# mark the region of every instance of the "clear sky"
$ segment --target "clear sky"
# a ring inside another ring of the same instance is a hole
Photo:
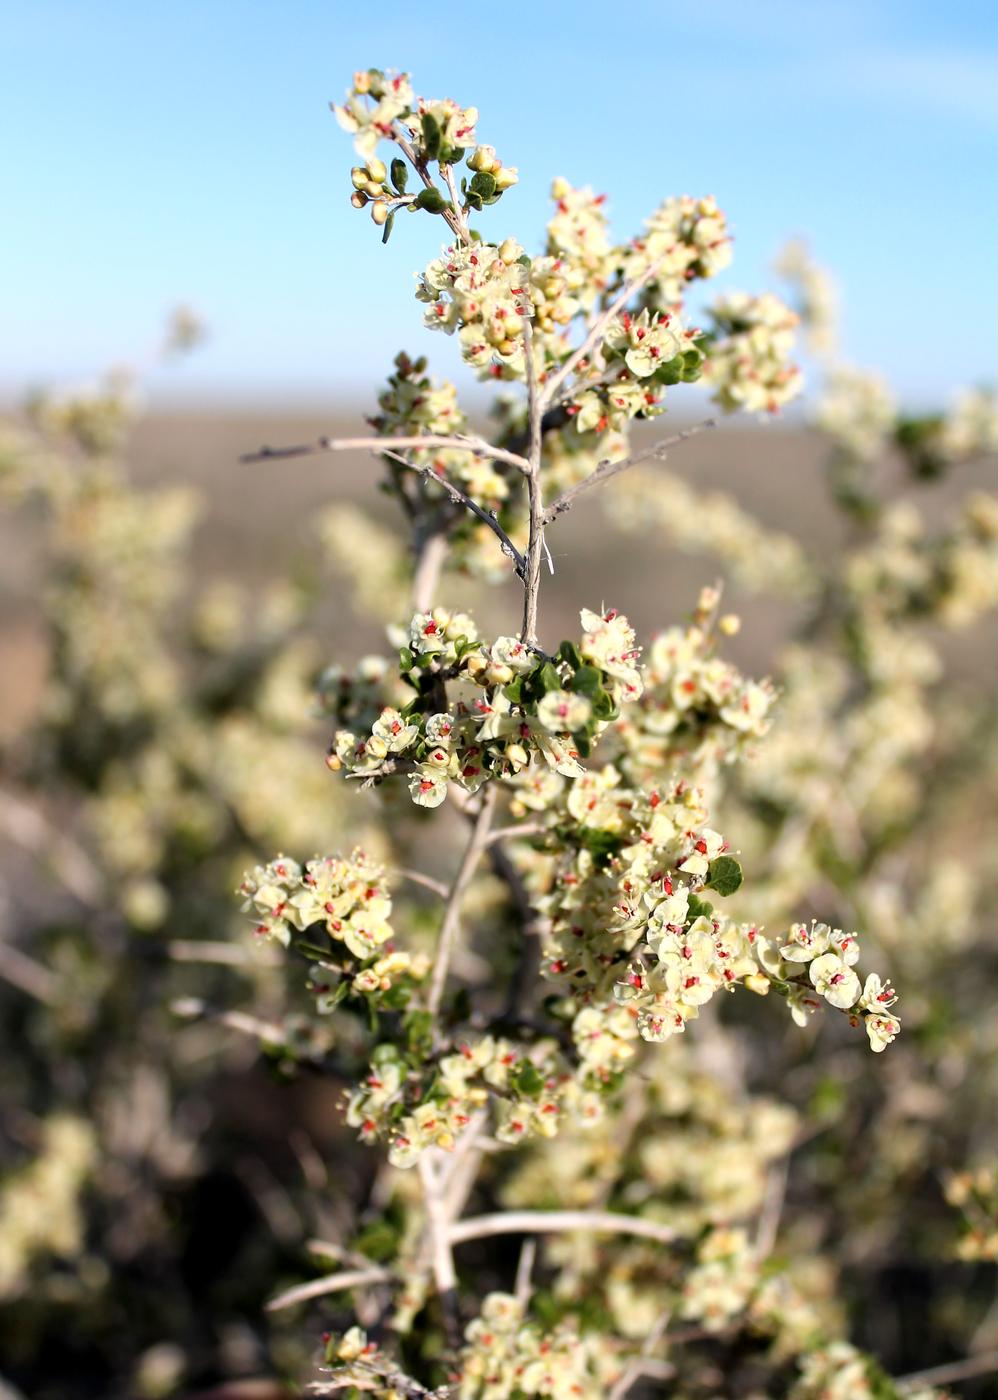
[[[153,392],[188,395],[331,397],[371,385],[400,346],[429,348],[442,372],[454,370],[454,346],[422,330],[411,275],[436,252],[441,224],[424,216],[401,220],[390,245],[383,249],[368,218],[348,207],[352,145],[328,111],[357,67],[407,68],[424,96],[453,96],[480,109],[479,135],[521,170],[521,184],[480,221],[487,232],[514,233],[530,247],[544,226],[549,180],[556,173],[605,191],[621,238],[667,193],[714,193],[735,227],[736,260],[717,288],[759,290],[769,282],[768,263],[787,235],[802,233],[841,282],[849,358],[886,371],[913,401],[925,402],[963,383],[998,378],[998,4],[991,0],[721,0],[681,5],[665,1],[415,4],[410,0],[3,0],[1,60],[3,310],[0,383],[7,392],[35,382],[94,376],[109,362],[141,358],[171,304],[191,302],[212,326],[211,344],[181,368],[154,375]]]

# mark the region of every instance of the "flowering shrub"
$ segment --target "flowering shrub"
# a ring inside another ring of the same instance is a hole
[[[801,248],[784,258],[799,310],[768,293],[718,296],[698,329],[687,307],[693,284],[722,272],[732,259],[726,219],[712,199],[667,199],[632,243],[613,244],[603,199],[558,179],[546,242],[535,257],[518,240],[477,231],[517,178],[477,137],[478,110],[416,97],[409,77],[361,72],[338,115],[366,164],[353,170],[354,198],[388,237],[401,209],[444,220],[447,244],[416,281],[426,327],[457,336],[461,357],[482,377],[522,387],[499,396],[495,442],[475,434],[452,386],[401,354],[367,436],[255,456],[369,449],[414,531],[409,614],[388,617],[397,655],[327,672],[320,691],[335,725],[326,766],[383,798],[386,819],[405,824],[399,784],[418,808],[455,807],[469,834],[450,881],[409,871],[443,901],[434,940],[391,911],[400,891],[362,851],[257,868],[241,887],[258,932],[312,957],[318,1014],[369,1028],[345,1069],[347,1123],[387,1154],[399,1222],[374,1259],[356,1236],[350,1265],[313,1291],[355,1290],[357,1325],[328,1337],[313,1394],[349,1389],[455,1397],[627,1395],[648,1375],[696,1385],[698,1360],[681,1343],[741,1333],[779,1394],[902,1394],[873,1361],[847,1343],[820,1293],[769,1258],[780,1219],[764,1206],[767,1163],[784,1159],[794,1139],[792,1114],[737,1095],[720,1130],[698,1122],[697,1053],[697,1033],[726,1042],[713,1002],[739,988],[786,1003],[799,1034],[819,1007],[837,1010],[879,1057],[901,1033],[892,983],[865,967],[831,871],[826,920],[784,913],[794,896],[814,908],[809,823],[846,799],[874,832],[896,818],[884,780],[924,742],[923,690],[935,673],[927,647],[892,645],[898,618],[916,606],[954,617],[992,601],[983,558],[971,584],[956,581],[973,529],[989,562],[988,506],[979,502],[959,538],[926,539],[900,516],[887,554],[876,539],[847,559],[835,593],[866,680],[860,706],[836,724],[847,684],[833,676],[813,723],[778,736],[780,710],[822,674],[802,658],[780,683],[747,679],[722,653],[740,620],[720,610],[721,589],[703,589],[687,626],[672,625],[644,648],[615,608],[582,608],[580,636],[555,644],[542,634],[538,604],[552,530],[581,495],[656,457],[696,428],[641,447],[629,441],[634,424],[660,415],[700,378],[723,411],[774,412],[799,394],[803,377],[792,356],[799,326],[816,347],[830,342],[831,297]],[[977,403],[955,429],[895,427],[890,397],[837,370],[818,421],[837,443],[837,497],[850,509],[860,464],[879,453],[889,432],[921,473],[945,451],[971,451],[990,431]],[[694,548],[715,548],[749,584],[776,583],[809,600],[823,597],[821,570],[791,541],[772,540],[772,567],[752,568],[754,521],[716,497],[698,517]],[[445,567],[521,582],[520,629],[489,640],[467,612],[442,605],[436,595]],[[512,1234],[524,1239],[514,1290],[480,1292],[455,1250],[471,1240]],[[658,476],[628,526],[655,522],[685,546],[678,515],[702,505],[694,490]],[[723,821],[762,873],[760,923],[742,862],[713,823]],[[492,1189],[494,1214],[465,1214],[477,1181]],[[665,1128],[678,1093],[690,1117],[671,1142]],[[553,1237],[543,1253],[545,1282],[535,1276],[535,1234]],[[843,763],[857,780],[843,800],[835,776]],[[757,1115],[780,1131],[755,1137]],[[655,507],[664,490],[682,510]],[[669,1200],[680,1181],[694,1201]],[[816,749],[815,779],[801,766]]]
[[[991,956],[978,932],[993,890],[978,826],[995,757],[993,713],[946,688],[940,636],[980,621],[998,600],[998,507],[978,488],[929,519],[882,479],[883,457],[907,485],[936,483],[996,446],[995,401],[975,391],[944,416],[904,418],[887,386],[838,363],[832,287],[799,244],[778,265],[793,294],[699,293],[733,262],[728,219],[710,196],[667,198],[632,240],[615,243],[604,197],[555,179],[552,216],[535,255],[495,220],[514,200],[518,172],[479,139],[476,108],[418,97],[408,76],[364,71],[335,113],[356,144],[349,198],[387,239],[439,221],[415,292],[427,327],[454,337],[462,361],[498,388],[490,440],[422,358],[397,355],[364,436],[251,454],[250,460],[369,451],[406,528],[401,541],[351,504],[331,503],[317,523],[327,549],[353,577],[357,606],[387,625],[384,653],[318,668],[301,635],[307,599],[284,586],[253,608],[225,587],[205,594],[176,638],[191,500],[136,492],[113,461],[129,415],[125,392],[35,404],[36,432],[4,440],[2,485],[46,520],[53,675],[6,810],[20,835],[37,829],[47,783],[72,812],[79,846],[40,841],[76,903],[68,934],[40,920],[50,963],[0,962],[0,973],[40,1005],[18,1054],[42,1125],[0,1191],[0,1291],[18,1307],[11,1333],[61,1341],[59,1278],[32,1313],[29,1288],[58,1260],[73,1298],[113,1334],[137,1287],[161,1325],[128,1360],[128,1394],[183,1394],[200,1346],[197,1296],[148,1282],[192,1270],[171,1251],[171,1193],[226,1167],[236,1149],[210,1135],[194,1086],[233,1067],[230,1034],[243,1034],[280,1078],[335,1088],[335,1096],[291,1103],[287,1136],[296,1163],[243,1167],[279,1252],[259,1239],[223,1266],[220,1311],[253,1270],[269,1296],[268,1365],[299,1376],[314,1358],[306,1393],[472,1400],[636,1396],[941,1397],[940,1385],[986,1369],[986,1355],[892,1380],[870,1353],[888,1289],[877,1269],[893,1252],[984,1263],[995,1258],[994,1130],[974,1110],[994,1085],[993,1045],[975,1014]],[[618,530],[714,557],[735,587],[778,594],[796,619],[766,678],[747,676],[732,656],[741,624],[719,585],[692,589],[643,637],[603,598],[573,599],[579,623],[553,633],[540,606],[562,517],[590,494]],[[643,438],[643,425],[705,393],[721,412],[771,415],[802,394],[801,352],[814,355],[828,497],[849,530],[842,549],[760,524],[745,505],[663,468],[665,455],[713,422]],[[987,1332],[987,1309],[962,1327],[932,1319],[953,1351]],[[479,585],[498,580],[523,592],[517,616],[482,601]],[[317,1299],[330,1325],[320,1343],[293,1309]],[[328,730],[327,755],[299,729],[315,706]],[[122,1281],[94,1266],[93,1240],[105,1238]],[[315,1150],[300,1118],[322,1120],[330,1161]],[[87,1067],[83,1089],[59,1068],[73,1056]],[[302,1281],[307,1252],[332,1266]]]

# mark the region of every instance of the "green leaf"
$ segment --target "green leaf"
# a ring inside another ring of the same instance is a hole
[[[545,1081],[544,1077],[531,1061],[524,1059],[519,1062],[511,1076],[511,1085],[516,1093],[524,1097],[535,1099],[539,1098],[543,1090]]]
[[[477,212],[481,212],[483,205],[482,197],[474,191],[469,190],[466,195],[466,200],[469,208],[473,209]]]
[[[569,664],[573,670],[578,670],[582,665],[582,657],[576,644],[569,640],[564,640],[559,647],[557,655],[563,661]]]
[[[509,700],[513,703],[522,703],[524,684],[522,676],[518,676],[504,688],[504,693]]]
[[[592,741],[590,736],[585,730],[581,730],[573,734],[573,738],[580,757],[585,758],[589,757],[592,751]]]
[[[432,1042],[433,1026],[433,1013],[423,1010],[415,1010],[408,1013],[405,1017],[403,1023],[409,1049],[416,1052],[428,1049]]]
[[[739,862],[731,856],[721,855],[709,863],[707,886],[723,897],[733,894],[743,883],[743,873]]]
[[[411,207],[426,210],[432,213],[440,213],[449,205],[439,189],[431,186],[420,191]]]
[[[690,895],[688,902],[687,924],[692,924],[698,917],[709,917],[713,912],[713,906],[710,902],[705,901],[694,895]]]
[[[385,222],[381,241],[383,245],[387,244],[394,226],[395,218],[395,211],[393,210],[389,215]]]
[[[398,194],[405,194],[408,178],[408,167],[402,159],[398,157],[392,160],[390,167],[390,175],[393,186]]]
[[[430,113],[423,113],[421,123],[424,151],[427,160],[437,160],[440,154],[441,138],[441,130],[435,118]]]
[[[611,695],[602,687],[590,697],[594,716],[602,720],[610,720],[618,717],[619,711]]]
[[[547,660],[537,674],[537,678],[544,693],[562,689],[562,680],[556,668],[551,662]]]
[[[400,667],[403,673],[413,670],[415,659],[412,651],[407,645],[400,648],[399,655]]]
[[[471,189],[484,200],[492,198],[496,191],[496,180],[492,174],[485,172],[477,172],[471,182]]]
[[[574,692],[591,698],[602,690],[602,674],[597,668],[584,663],[575,673],[568,685],[568,689]]]

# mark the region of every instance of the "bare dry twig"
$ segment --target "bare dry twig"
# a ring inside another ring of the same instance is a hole
[[[679,443],[716,427],[716,420],[709,419],[679,431],[647,448],[619,461],[605,460],[599,464],[592,474],[567,489],[548,506],[544,513],[544,523],[549,524],[572,507],[580,495],[607,482],[614,477],[640,463],[664,457],[669,449]]]

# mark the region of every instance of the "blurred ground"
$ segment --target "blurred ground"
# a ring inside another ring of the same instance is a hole
[[[185,484],[203,496],[206,510],[194,544],[192,592],[209,579],[229,578],[260,586],[316,562],[316,513],[333,499],[356,502],[387,522],[395,520],[393,507],[377,490],[378,465],[366,454],[308,458],[249,466],[239,464],[240,454],[260,446],[307,442],[321,435],[363,431],[362,412],[316,413],[219,409],[152,414],[137,424],[127,456],[135,481],[146,485]],[[549,538],[557,573],[542,586],[542,640],[575,634],[579,602],[617,607],[629,615],[643,637],[688,613],[700,586],[717,578],[720,569],[711,557],[683,555],[651,533],[624,536],[609,527],[595,492],[559,522]],[[825,496],[821,477],[822,443],[806,431],[768,424],[757,427],[723,428],[680,445],[669,459],[668,468],[707,489],[727,491],[769,527],[794,533],[808,549],[827,553],[841,541],[841,523]],[[0,740],[16,732],[31,712],[44,677],[45,650],[34,604],[38,584],[37,543],[21,514],[15,522],[7,512],[0,519]],[[797,608],[776,598],[750,598],[731,589],[726,604],[743,615],[745,626],[730,648],[733,659],[759,674],[771,669],[780,643],[801,619]],[[377,627],[357,622],[345,600],[347,592],[333,586],[318,613],[319,640],[327,657],[348,661],[359,647],[382,649]],[[914,488],[911,493],[930,514],[971,485],[984,484],[986,467],[957,470],[946,485]],[[953,637],[944,644],[953,679],[979,672],[993,652],[977,627],[972,650]],[[504,630],[519,616],[516,597],[483,589],[481,621]],[[446,601],[469,603],[468,583],[451,578],[445,590]],[[998,630],[992,625],[985,632],[988,643],[998,642]]]

